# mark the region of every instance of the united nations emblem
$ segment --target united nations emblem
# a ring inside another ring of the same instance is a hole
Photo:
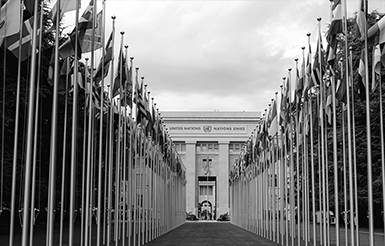
[[[204,126],[203,127],[204,132],[208,133],[211,132],[212,128],[212,126],[206,125]]]

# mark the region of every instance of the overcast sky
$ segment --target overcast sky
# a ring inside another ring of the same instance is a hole
[[[134,66],[140,67],[139,74],[145,77],[145,82],[160,111],[178,110],[205,111],[263,111],[275,96],[275,92],[280,92],[280,86],[289,68],[295,68],[295,58],[302,58],[302,45],[308,47],[307,33],[311,33],[312,52],[316,50],[316,41],[318,30],[317,17],[321,17],[322,36],[324,35],[330,22],[330,0],[284,0],[190,1],[177,0],[171,1],[154,1],[106,0],[106,38],[109,34],[112,26],[111,16],[116,15],[116,52],[120,42],[120,31],[125,31],[124,44],[129,45],[129,56],[134,56]],[[369,10],[376,9],[384,13],[384,0],[370,0]],[[358,9],[358,0],[348,0],[348,17],[352,17],[354,12]],[[90,1],[82,1],[81,14]],[[67,23],[71,23],[72,16],[69,12],[66,16]],[[98,10],[101,10],[101,0],[98,0]]]

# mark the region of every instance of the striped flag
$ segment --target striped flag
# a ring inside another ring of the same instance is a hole
[[[1,7],[0,14],[0,47],[3,43],[4,39],[5,38],[14,34],[18,34],[19,33],[20,13],[20,1],[18,0],[9,0]]]
[[[323,47],[322,43],[322,39],[321,34],[319,29],[319,34],[317,42],[317,49],[314,58],[312,73],[313,82],[319,86],[323,79],[323,75],[325,71],[325,60]]]
[[[105,56],[101,58],[101,60],[95,74],[94,79],[95,83],[97,84],[108,75],[108,71],[109,69],[110,63],[113,57],[112,41],[114,33],[112,31],[107,42],[105,50]],[[103,79],[102,76],[102,69],[104,66],[103,73]]]
[[[93,18],[93,13],[92,15],[93,7],[93,1],[91,1],[89,5],[81,17],[78,24],[78,34],[77,36],[76,33],[76,29],[75,27],[70,35],[70,38],[59,47],[59,54],[63,59],[69,56],[75,56],[75,42],[76,36],[78,37],[78,51],[77,58],[80,59],[83,52],[82,49],[82,45],[85,35],[87,29],[91,29],[92,28]]]
[[[31,17],[31,18],[27,20],[23,23],[22,34],[21,57],[19,57],[19,52],[20,44],[19,39],[20,41],[20,33],[17,33],[13,35],[6,38],[7,48],[9,50],[18,58],[22,61],[26,60],[31,54],[33,52],[31,51],[33,28],[33,21],[34,17]],[[37,35],[40,36],[40,27],[37,31]],[[39,24],[40,14],[38,14],[38,22]],[[39,38],[36,39],[39,40]]]
[[[81,44],[82,52],[83,53],[94,51],[98,49],[102,48],[102,34],[103,36],[102,30],[103,32],[102,22],[103,12],[101,11],[97,14],[96,19],[96,24],[94,32],[94,34],[93,33],[92,29],[87,29],[85,33]],[[92,50],[92,41],[94,42],[94,46]],[[93,36],[93,34],[94,35],[94,39]]]

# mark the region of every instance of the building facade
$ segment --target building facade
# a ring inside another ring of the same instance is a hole
[[[186,112],[188,111],[167,111],[162,113],[163,120],[173,141],[174,142],[186,168],[186,212],[190,212],[196,215],[201,219],[216,219],[222,214],[229,212],[230,203],[229,190],[229,173],[230,167],[238,156],[246,141],[259,123],[261,116],[261,112],[226,112],[216,111],[212,112],[202,111]]]

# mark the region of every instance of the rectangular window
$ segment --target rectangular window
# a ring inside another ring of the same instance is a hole
[[[187,144],[183,143],[181,145],[181,152],[185,152],[186,150],[186,145]]]
[[[213,186],[200,186],[199,193],[202,197],[204,195],[208,195],[212,196],[213,194]]]
[[[236,151],[240,151],[240,144],[234,144],[235,146],[234,150]]]
[[[234,150],[234,144],[230,143],[229,146],[229,150],[232,151]]]
[[[219,151],[219,144],[214,144],[214,151]]]
[[[208,150],[210,151],[211,150],[212,152],[213,148],[213,144],[208,144]]]

